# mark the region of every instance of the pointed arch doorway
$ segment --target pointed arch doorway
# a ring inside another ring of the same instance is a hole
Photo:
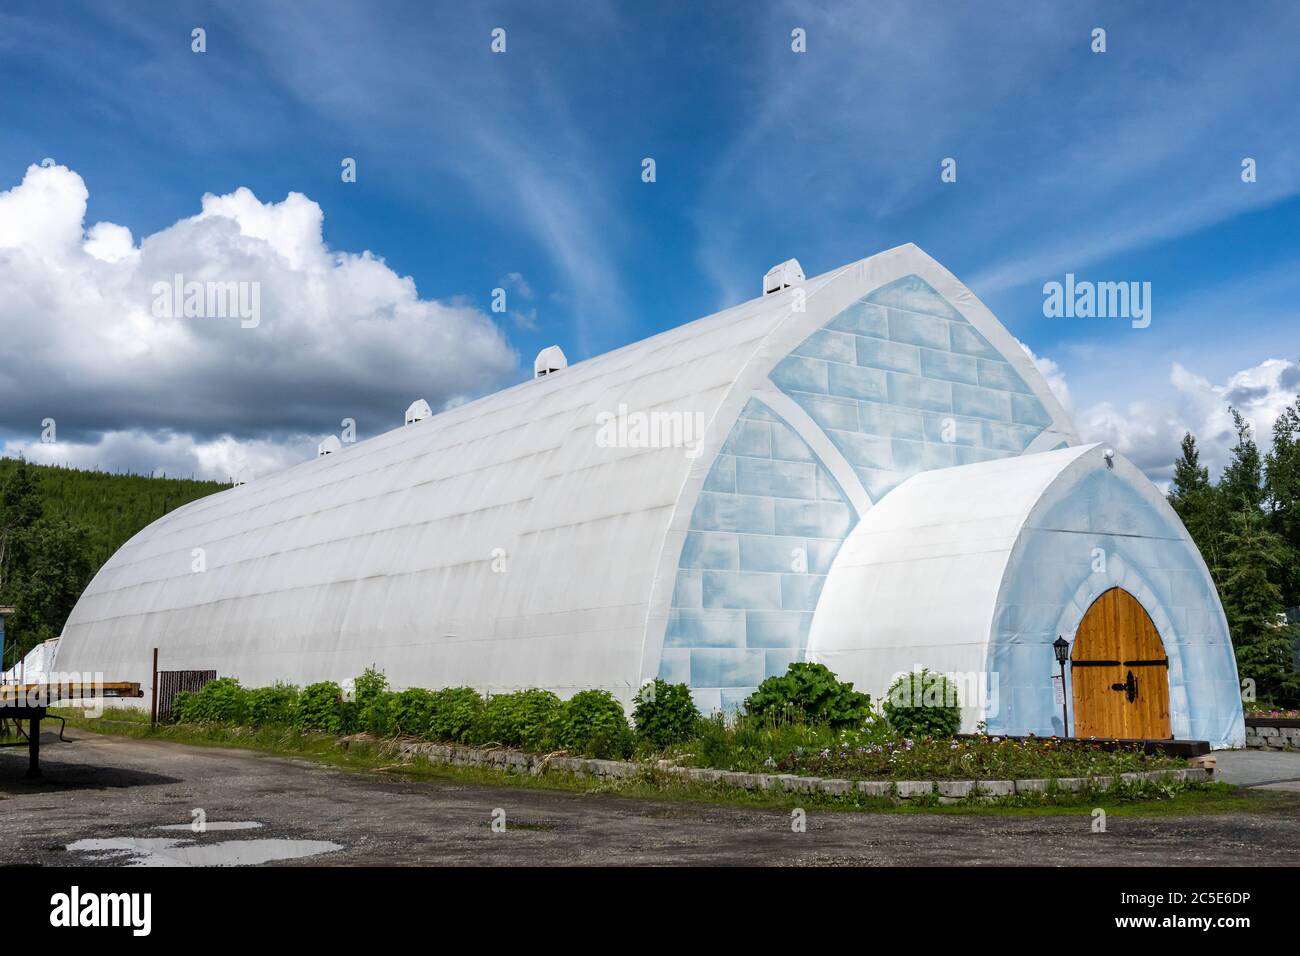
[[[1087,610],[1077,629],[1071,657],[1072,670],[1074,733],[1076,737],[1164,739],[1172,737],[1169,703],[1168,661],[1163,642],[1149,615],[1133,595],[1118,586],[1102,593]]]

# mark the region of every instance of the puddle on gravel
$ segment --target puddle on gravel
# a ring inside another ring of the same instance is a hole
[[[84,853],[97,862],[109,862],[132,866],[249,866],[289,859],[298,859],[341,850],[342,846],[331,841],[280,839],[237,840],[203,844],[188,839],[170,838],[104,838],[79,840],[66,846],[69,851]]]

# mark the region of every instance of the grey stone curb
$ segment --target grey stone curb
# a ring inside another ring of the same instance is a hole
[[[1245,747],[1249,749],[1260,749],[1281,750],[1300,749],[1300,727],[1247,726]]]
[[[942,802],[971,798],[991,798],[1052,790],[1076,792],[1090,788],[1107,789],[1117,780],[1112,776],[1012,780],[862,781],[726,771],[716,769],[679,767],[660,760],[653,769],[700,784],[718,784],[749,790],[775,790],[796,793],[817,793],[840,796],[856,793],[866,796],[907,800],[937,795]],[[548,770],[569,773],[578,777],[631,779],[652,768],[649,764],[534,754],[515,750],[429,743],[415,740],[399,740],[397,749],[404,756],[422,755],[431,761],[457,765],[511,768],[538,776]],[[1165,780],[1189,782],[1210,780],[1213,772],[1202,767],[1120,774],[1122,783]]]

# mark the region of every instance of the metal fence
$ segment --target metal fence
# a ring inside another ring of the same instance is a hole
[[[157,719],[161,721],[169,717],[176,694],[182,691],[197,693],[208,683],[217,678],[217,672],[212,670],[157,671]]]

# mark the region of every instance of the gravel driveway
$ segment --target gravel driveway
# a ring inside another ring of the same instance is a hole
[[[792,832],[790,812],[468,784],[445,778],[414,780],[343,771],[307,762],[246,751],[99,735],[68,729],[69,744],[43,737],[44,781],[23,780],[26,756],[21,749],[0,751],[0,815],[5,819],[0,864],[312,864],[509,865],[530,864],[1029,865],[1300,864],[1300,796],[1280,795],[1283,806],[1269,813],[1144,818],[1110,815],[1106,833],[1092,833],[1090,816],[1017,816],[809,812],[806,832]],[[1219,763],[1229,777],[1300,778],[1300,755],[1230,755]],[[195,809],[202,810],[208,830],[195,834],[190,827]],[[505,832],[494,832],[493,813],[505,819]],[[1266,764],[1267,756],[1295,758]]]

